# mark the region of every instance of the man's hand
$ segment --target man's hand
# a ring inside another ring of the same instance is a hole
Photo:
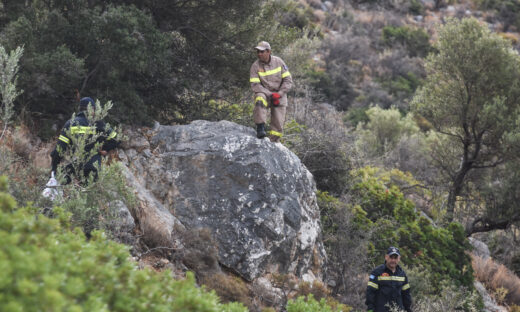
[[[109,153],[105,150],[100,150],[99,153],[100,155],[105,156]]]
[[[280,103],[280,99],[281,97],[279,93],[275,92],[273,92],[271,98],[272,96],[272,103],[274,106],[278,106]]]

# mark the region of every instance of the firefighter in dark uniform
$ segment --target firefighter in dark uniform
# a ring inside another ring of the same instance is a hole
[[[386,312],[390,311],[390,306],[396,306],[404,311],[411,312],[411,302],[410,287],[407,276],[402,268],[398,264],[400,260],[400,253],[397,247],[390,247],[385,256],[385,263],[377,267],[371,272],[367,286],[366,299],[367,311],[376,312]]]
[[[116,139],[117,133],[106,125],[104,121],[89,121],[87,114],[89,106],[95,109],[95,103],[93,99],[89,97],[85,97],[80,100],[79,111],[75,118],[67,121],[60,134],[55,148],[51,153],[52,165],[52,173],[56,173],[58,165],[62,161],[65,151],[70,148],[77,148],[76,143],[81,135],[85,140],[79,142],[84,142],[83,151],[85,154],[84,160],[75,166],[70,163],[65,167],[65,184],[71,183],[71,175],[75,174],[75,167],[83,171],[83,177],[87,178],[92,174],[95,181],[99,175],[96,167],[100,167],[102,157],[107,155],[109,151],[115,149],[119,143]],[[97,151],[92,151],[93,148],[97,148]]]

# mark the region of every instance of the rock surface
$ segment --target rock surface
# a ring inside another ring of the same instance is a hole
[[[475,288],[479,293],[482,297],[484,304],[484,312],[506,312],[509,310],[506,308],[498,305],[495,301],[489,294],[485,288],[483,284],[478,281],[475,281],[474,284]]]
[[[313,276],[320,276],[319,270],[326,258],[320,235],[319,211],[315,195],[315,184],[312,176],[295,155],[281,144],[257,139],[254,130],[228,121],[214,122],[196,121],[188,125],[176,126],[158,126],[143,134],[132,133],[133,138],[120,157],[130,169],[126,176],[140,193],[141,206],[135,214],[140,226],[145,234],[152,234],[146,240],[157,245],[175,240],[174,227],[177,222],[188,230],[209,229],[218,244],[218,262],[250,281],[269,272],[292,273],[299,277],[309,273]]]
[[[471,237],[469,237],[470,244],[474,247],[473,254],[487,260],[490,256],[490,251],[487,245],[483,242],[475,238]]]

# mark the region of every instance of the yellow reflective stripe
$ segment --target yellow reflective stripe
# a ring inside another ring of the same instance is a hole
[[[109,134],[108,139],[112,139],[116,137],[117,136],[117,132],[113,131],[112,131],[110,135]]]
[[[268,103],[267,103],[266,99],[262,98],[264,97],[258,96],[257,98],[256,96],[255,103],[258,101],[261,101],[265,107],[268,107]]]
[[[405,284],[402,288],[402,290],[406,290],[410,288],[410,286],[408,282],[407,284]]]
[[[250,80],[251,83],[260,83],[260,81],[261,83],[260,78],[256,77],[251,77]]]
[[[383,280],[400,281],[404,282],[405,281],[405,277],[395,276],[380,276],[379,275],[378,280],[382,281]]]
[[[279,67],[275,68],[275,69],[264,72],[258,72],[258,75],[263,77],[266,76],[272,75],[277,73],[280,72],[281,72],[281,67]]]
[[[376,289],[380,288],[379,287],[377,284],[370,281],[368,282],[368,286],[370,286]]]
[[[278,136],[278,137],[282,137],[282,133],[272,130],[268,133],[271,135]]]
[[[60,135],[58,139],[62,141],[67,144],[70,144],[70,139],[69,139],[65,136],[64,135]]]
[[[286,71],[288,72],[284,72],[282,75],[282,79],[283,78],[287,77],[291,75],[290,72]]]
[[[94,134],[96,133],[96,129],[95,127],[85,126],[74,126],[70,127],[71,134]]]

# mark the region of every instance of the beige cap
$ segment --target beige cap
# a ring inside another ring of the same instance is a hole
[[[265,41],[260,41],[262,42],[259,42],[257,46],[254,48],[257,50],[263,51],[266,50],[271,50],[270,44],[269,43]]]

